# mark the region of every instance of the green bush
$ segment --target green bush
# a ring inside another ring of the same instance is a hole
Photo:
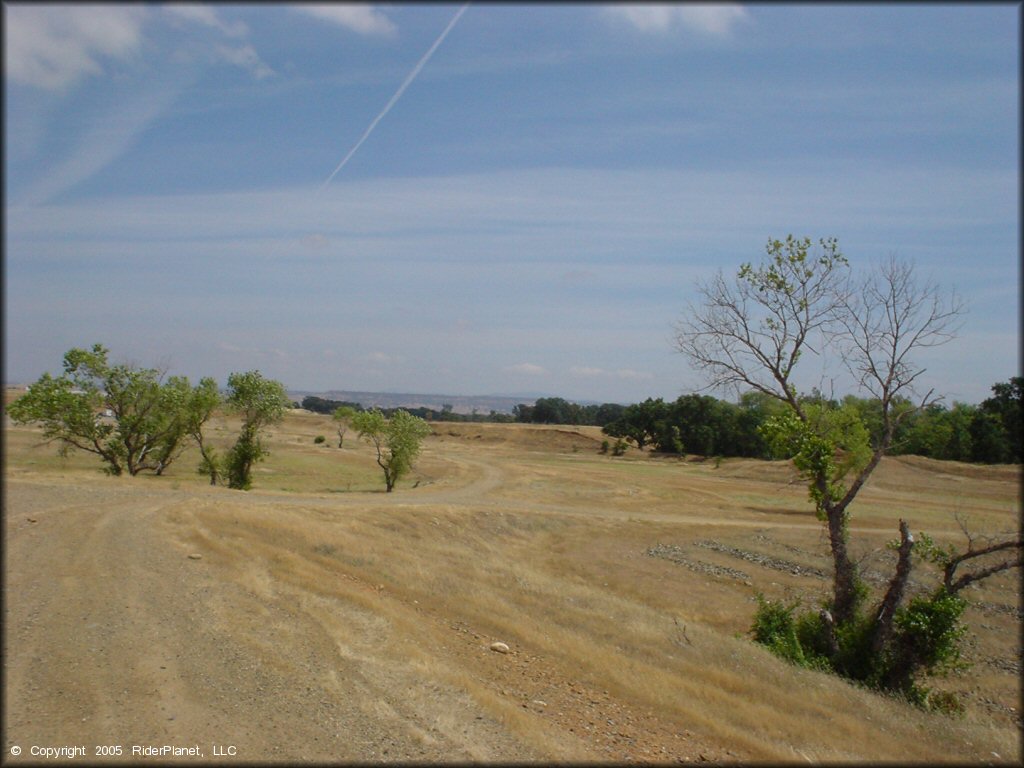
[[[757,594],[758,605],[750,632],[754,640],[785,660],[803,667],[833,672],[876,689],[896,693],[918,706],[949,714],[960,714],[964,709],[954,694],[932,692],[919,681],[922,677],[940,675],[963,666],[960,654],[960,643],[967,629],[960,622],[966,603],[957,596],[941,589],[933,595],[916,597],[896,612],[890,637],[879,652],[872,647],[876,626],[876,612],[858,612],[852,620],[834,627],[836,652],[830,654],[828,628],[821,613],[810,611],[798,612],[800,604],[769,600]]]
[[[760,594],[756,596],[758,606],[751,632],[755,641],[766,646],[775,654],[795,664],[805,666],[807,660],[797,633],[797,622],[794,618],[794,612],[799,606],[798,601],[788,606],[780,601],[769,601]]]
[[[316,444],[321,444],[325,442],[326,440],[325,436],[321,435],[318,435],[314,440],[315,445]]]

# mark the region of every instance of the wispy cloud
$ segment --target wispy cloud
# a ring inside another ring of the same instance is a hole
[[[161,7],[164,12],[183,21],[195,23],[216,29],[230,37],[245,37],[248,33],[248,26],[243,22],[239,21],[231,23],[225,22],[219,17],[214,9],[207,5],[175,4],[169,4]]]
[[[255,79],[261,80],[275,73],[259,56],[252,45],[246,44],[239,46],[218,45],[215,50],[221,60],[227,63],[249,71]]]
[[[206,41],[212,61],[238,67],[248,71],[255,79],[260,80],[274,74],[273,70],[259,55],[252,45],[244,41],[249,33],[249,26],[241,21],[226,21],[209,5],[170,4],[160,7],[164,14],[161,18],[178,27],[191,25],[193,29],[198,26],[214,31],[214,42]],[[228,43],[223,42],[223,37],[233,41]]]
[[[749,20],[749,15],[742,6],[734,4],[651,4],[637,5],[616,5],[605,7],[603,11],[607,18],[617,21],[624,21],[641,32],[666,33],[681,28],[691,29],[711,36],[728,37],[737,25]]]
[[[369,354],[366,359],[370,362],[378,364],[389,364],[403,361],[402,357],[380,351],[376,351]]]
[[[102,73],[104,59],[125,59],[137,54],[143,41],[142,26],[146,14],[144,8],[137,6],[89,6],[7,5],[5,9],[5,75],[13,82],[48,90],[62,90],[86,76]]]
[[[638,381],[651,380],[654,378],[652,374],[629,369],[620,369],[612,371],[596,367],[574,366],[569,369],[570,374],[574,376],[586,378],[606,378],[623,380],[628,381]]]
[[[502,369],[509,373],[519,374],[531,376],[542,376],[547,374],[547,370],[541,366],[531,363],[525,362],[518,364],[506,367]]]
[[[274,73],[245,38],[250,32],[245,22],[226,22],[208,5],[133,6],[39,6],[15,5],[5,8],[5,73],[9,81],[56,94],[68,101],[67,93],[87,77],[107,79],[105,95],[89,99],[87,106],[74,115],[73,141],[66,145],[67,151],[50,153],[48,166],[12,195],[17,205],[39,205],[89,179],[123,155],[153,123],[163,116],[204,67],[223,63],[247,70],[257,80]],[[24,157],[39,140],[22,132],[17,135],[28,147],[13,143],[9,152]],[[158,30],[178,29],[169,44],[159,38]],[[43,135],[52,128],[40,120],[32,127]],[[51,126],[67,134],[69,125]]]
[[[125,99],[116,106],[113,113],[94,117],[86,128],[78,134],[71,153],[34,182],[16,201],[23,205],[39,205],[85,181],[106,167],[131,147],[145,128],[175,101],[185,86],[185,82],[177,82],[137,93]]]
[[[378,35],[389,36],[395,34],[396,28],[387,16],[369,5],[343,4],[331,5],[321,4],[292,6],[293,10],[364,35]]]

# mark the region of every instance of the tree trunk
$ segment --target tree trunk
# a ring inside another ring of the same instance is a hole
[[[845,514],[830,505],[826,510],[829,536],[834,568],[834,593],[832,609],[835,624],[843,625],[854,617],[858,602],[857,575],[855,566],[849,556],[847,546],[847,528]]]
[[[913,547],[914,541],[906,521],[901,519],[899,525],[901,539],[898,551],[898,559],[895,572],[879,610],[873,630],[872,645],[872,651],[875,656],[880,654],[891,636],[894,616],[903,596],[911,571],[912,565],[911,554]]]

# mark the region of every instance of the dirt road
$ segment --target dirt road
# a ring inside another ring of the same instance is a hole
[[[244,760],[523,760],[537,757],[463,693],[422,678],[409,664],[393,663],[373,653],[375,625],[367,612],[340,602],[326,607],[303,601],[274,585],[258,591],[223,575],[210,559],[193,559],[169,519],[176,505],[193,503],[184,494],[157,492],[145,496],[124,483],[89,487],[87,503],[75,505],[73,495],[83,496],[81,487],[13,481],[6,487],[6,707],[8,747],[84,745],[90,758],[96,745],[122,745],[130,758],[133,746],[162,745],[195,746],[211,760],[215,746]],[[343,635],[331,631],[333,626],[347,626]]]

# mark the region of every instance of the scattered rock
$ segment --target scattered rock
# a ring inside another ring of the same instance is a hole
[[[696,542],[696,546],[727,554],[737,558],[769,568],[797,575],[823,578],[827,577],[827,573],[822,569],[811,566],[803,565],[786,560],[770,557],[762,554],[744,550],[714,541],[705,540]]]
[[[505,654],[509,653],[509,646],[502,642],[493,642],[489,647],[491,651],[500,653]]]
[[[37,523],[37,519],[29,517],[27,520],[30,523]]]
[[[202,559],[202,555],[197,553],[190,553],[188,556],[189,559],[198,560]]]
[[[694,571],[709,575],[731,577],[745,582],[750,580],[750,576],[744,572],[731,568],[698,561],[691,560],[685,556],[683,551],[679,546],[658,544],[654,547],[648,549],[645,554],[649,556],[663,558]]]

